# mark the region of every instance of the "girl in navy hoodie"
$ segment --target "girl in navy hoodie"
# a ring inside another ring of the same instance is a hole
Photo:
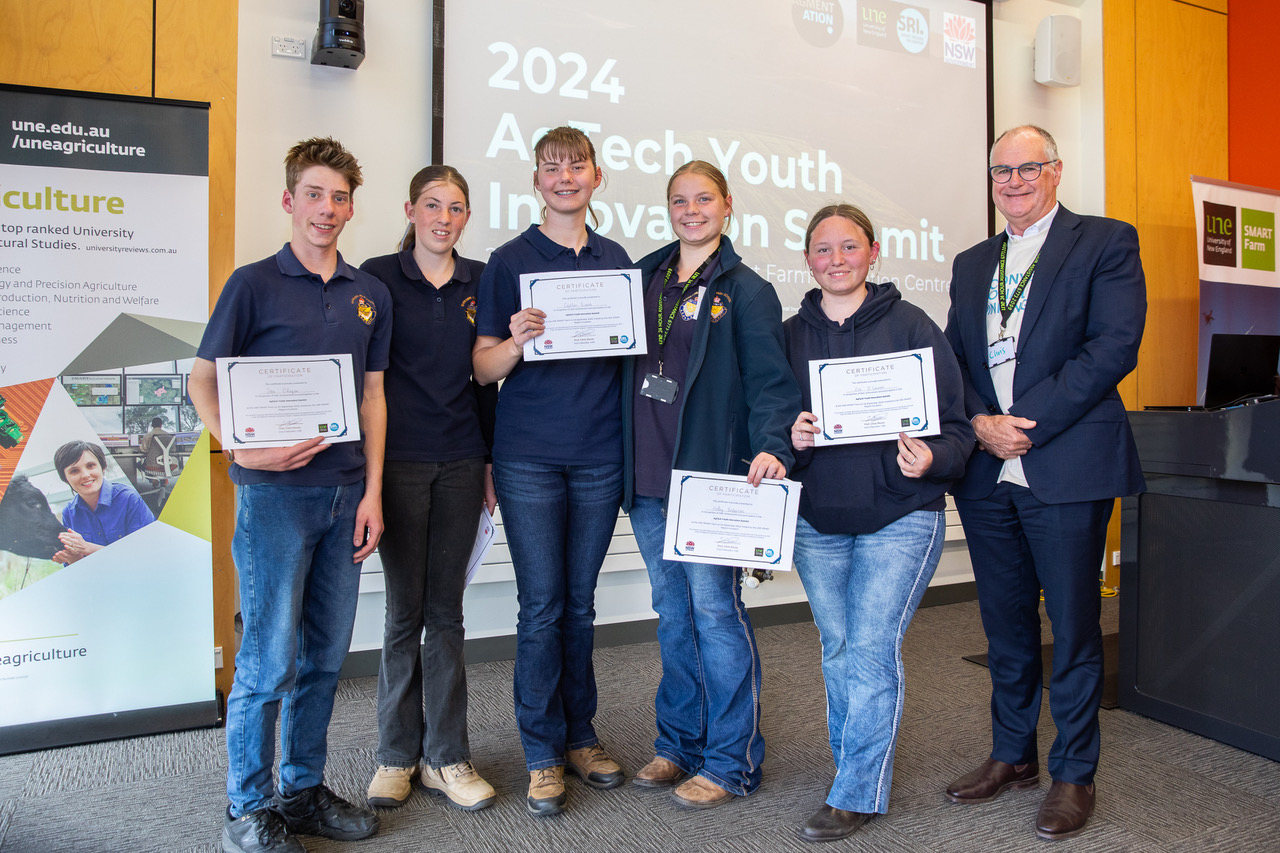
[[[867,214],[850,204],[828,205],[814,215],[805,234],[805,258],[819,287],[807,293],[797,314],[784,324],[788,360],[802,391],[804,408],[792,426],[791,439],[797,455],[792,477],[803,483],[794,557],[821,635],[830,742],[838,771],[825,803],[801,828],[802,838],[827,842],[849,836],[873,814],[886,812],[904,692],[902,638],[939,562],[945,537],[944,496],[951,481],[961,476],[976,437],[964,414],[961,373],[943,333],[921,309],[904,301],[893,283],[868,283],[866,277],[880,250]],[[925,349],[933,349],[941,434],[920,439],[900,432],[896,441],[814,446],[814,436],[822,427],[813,411],[808,362]]]

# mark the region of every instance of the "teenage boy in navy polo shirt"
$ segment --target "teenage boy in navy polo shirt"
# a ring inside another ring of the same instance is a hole
[[[292,239],[276,255],[236,270],[224,287],[205,332],[190,379],[190,395],[206,427],[221,442],[216,357],[351,353],[363,441],[323,445],[321,436],[284,448],[224,449],[237,490],[237,517],[232,552],[239,576],[243,635],[233,687],[227,702],[228,798],[221,849],[233,853],[304,852],[296,833],[345,840],[365,838],[377,830],[378,818],[371,810],[348,803],[324,786],[327,736],[339,671],[349,646],[357,603],[360,564],[375,548],[382,532],[381,483],[386,424],[383,372],[388,364],[391,312],[389,293],[380,281],[347,265],[337,250],[338,236],[353,213],[353,193],[362,181],[359,163],[336,140],[315,138],[298,143],[288,152],[282,208],[292,216]],[[272,781],[277,715],[280,719],[281,758],[279,788]]]

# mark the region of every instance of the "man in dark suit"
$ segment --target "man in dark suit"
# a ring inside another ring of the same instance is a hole
[[[1040,711],[1042,678],[1039,603],[1041,589],[1055,639],[1049,703],[1058,733],[1047,758],[1052,784],[1037,817],[1036,834],[1045,839],[1067,838],[1082,832],[1094,806],[1094,779],[1099,753],[1098,710],[1103,678],[1098,577],[1105,549],[1106,528],[1115,498],[1144,488],[1126,412],[1115,386],[1135,367],[1146,311],[1145,284],[1134,227],[1112,219],[1076,215],[1056,202],[1062,167],[1053,138],[1043,129],[1027,126],[1005,131],[992,147],[990,165],[993,203],[1009,223],[1006,230],[955,257],[946,334],[961,364],[967,407],[980,447],[953,491],[968,543],[989,650],[993,747],[987,762],[949,785],[946,794],[955,803],[985,803],[1008,789],[1039,786],[1036,722]]]

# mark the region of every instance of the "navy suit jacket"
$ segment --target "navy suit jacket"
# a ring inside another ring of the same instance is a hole
[[[1145,488],[1130,425],[1116,386],[1135,367],[1145,320],[1146,298],[1137,234],[1130,224],[1102,217],[1080,216],[1061,206],[1051,225],[1031,281],[1017,343],[1017,361],[1010,414],[1034,420],[1038,424],[1026,432],[1033,445],[1023,458],[1024,472],[1033,495],[1043,503],[1061,503],[1121,497]],[[959,360],[965,384],[965,403],[968,416],[1001,413],[987,364],[987,299],[1005,235],[1001,233],[955,256],[946,335]],[[951,489],[958,498],[982,499],[994,489],[1003,461],[980,449],[970,457],[965,477]]]

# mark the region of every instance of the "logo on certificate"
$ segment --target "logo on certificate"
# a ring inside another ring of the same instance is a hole
[[[691,550],[696,546],[693,540],[687,541],[685,546],[687,550]]]
[[[835,424],[832,428],[832,435],[838,435],[842,434],[844,429],[841,424]]]
[[[553,347],[553,343],[551,339],[546,339],[543,344],[544,349],[550,349]]]
[[[609,337],[609,342],[611,345],[615,345],[619,344],[619,336],[614,335]]]
[[[624,345],[629,343],[629,337],[626,335],[622,335],[620,338],[622,344],[624,344]]]
[[[247,437],[251,437],[255,435],[255,429],[250,426],[249,427],[245,427],[244,432]]]
[[[320,423],[317,428],[319,433],[324,433],[328,432],[328,425],[324,423]]]
[[[911,425],[912,419],[907,417],[903,417],[900,421],[900,426],[905,428]]]
[[[754,550],[754,556],[759,557],[764,556],[764,548],[760,547],[756,547]]]

